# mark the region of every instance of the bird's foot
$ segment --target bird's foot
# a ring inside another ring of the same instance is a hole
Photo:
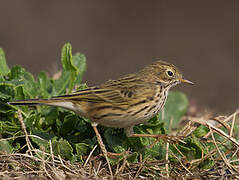
[[[157,139],[157,142],[161,139],[165,141],[166,142],[175,144],[176,143],[180,143],[178,142],[186,143],[181,139],[185,138],[182,136],[178,136],[163,134],[133,134],[129,136],[132,137],[151,137]]]
[[[127,151],[125,151],[120,153],[108,152],[107,150],[107,155],[109,158],[116,159],[122,157],[122,156],[127,158],[131,153],[128,149]]]

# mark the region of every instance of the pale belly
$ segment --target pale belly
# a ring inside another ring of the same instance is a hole
[[[138,118],[132,117],[130,113],[128,113],[123,116],[112,118],[113,117],[107,118],[108,117],[96,121],[97,123],[103,126],[110,127],[122,128],[126,128],[143,123],[147,122],[149,120],[155,116],[159,113],[164,104],[158,104],[156,107],[151,110],[151,112],[145,113],[148,111],[143,111],[138,114]]]
[[[122,118],[108,119],[102,119],[99,121],[97,121],[97,123],[103,126],[108,127],[122,128],[126,128],[132,126],[142,123],[144,123],[149,120],[149,119],[154,116],[150,116],[152,117],[147,117],[135,119],[129,118],[131,117],[126,118]],[[154,117],[156,115],[155,113]]]

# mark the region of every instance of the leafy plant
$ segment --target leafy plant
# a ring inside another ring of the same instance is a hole
[[[12,106],[7,104],[7,102],[15,100],[34,98],[47,98],[72,92],[73,89],[81,90],[88,86],[81,82],[84,73],[86,69],[86,58],[83,54],[79,53],[72,55],[72,46],[68,42],[62,47],[61,57],[62,69],[61,74],[58,79],[54,79],[48,76],[46,72],[42,71],[35,78],[32,74],[21,67],[16,65],[10,69],[7,65],[4,53],[0,48],[0,136],[11,139],[7,141],[5,140],[0,140],[0,151],[12,152],[21,150],[24,151],[21,146],[26,144],[24,137],[20,137],[23,133],[17,115],[17,110],[21,111],[27,131],[31,135],[30,138],[35,148],[43,148],[45,151],[50,152],[50,143],[52,146],[54,154],[59,155],[64,158],[73,161],[77,160],[81,161],[83,155],[87,155],[92,149],[97,142],[94,132],[90,125],[89,120],[79,116],[70,111],[61,108],[44,106],[33,107],[21,106]],[[129,138],[125,136],[122,129],[99,127],[100,132],[103,137],[106,147],[111,151],[118,153],[126,151],[130,148],[132,153],[128,160],[132,162],[137,162],[139,154],[143,154],[143,158],[161,159],[165,156],[164,143],[160,141],[156,145],[151,148],[146,148],[156,140],[149,138]],[[146,124],[141,124],[135,127],[134,131],[138,133],[165,134],[170,132],[171,128],[176,128],[181,118],[187,110],[188,102],[187,98],[182,92],[170,92],[166,103],[163,118],[161,113],[157,116],[153,118]],[[179,148],[186,154],[190,152],[190,158],[197,158],[202,151],[204,151],[195,138],[189,138],[185,144],[178,144]],[[171,147],[171,150],[177,153],[175,149]]]

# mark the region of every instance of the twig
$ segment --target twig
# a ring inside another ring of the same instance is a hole
[[[102,161],[100,161],[97,169],[95,173],[95,176],[96,178],[100,170],[101,164],[102,166]]]
[[[121,166],[117,172],[116,170],[115,177],[119,172],[123,172],[125,168],[127,161],[127,160],[129,149],[123,154],[123,162]]]
[[[51,180],[52,178],[50,174],[49,174],[46,168],[46,162],[44,157],[44,153],[41,157],[41,161],[42,167],[46,174]]]
[[[133,180],[137,179],[137,178],[139,175],[141,170],[145,168],[147,166],[143,166],[150,156],[147,156],[140,164],[140,165],[133,179]]]
[[[49,140],[50,150],[50,152],[52,159],[53,168],[55,168],[54,156],[52,146],[51,140]]]
[[[58,155],[58,157],[63,167],[71,171],[71,169],[64,164],[62,159],[60,155]]]
[[[233,134],[233,132],[234,127],[236,116],[235,112],[233,116],[232,123],[230,132],[229,136],[230,135],[231,138]]]
[[[233,154],[232,156],[233,158],[236,154],[237,155],[239,149],[238,146],[236,150]]]
[[[194,118],[190,118],[191,121],[196,122],[203,125],[211,128],[216,132],[219,134],[220,134],[225,137],[231,141],[237,146],[239,147],[239,142],[234,138],[230,136],[220,129],[216,127],[209,122],[201,119]]]
[[[0,139],[0,143],[2,141],[15,139],[19,138],[26,137],[26,135],[23,135],[19,136],[15,136],[7,138]],[[31,135],[27,134],[28,137],[32,137],[37,138],[43,141],[47,141],[46,142],[48,141],[36,135]]]
[[[83,166],[84,168],[86,166],[90,158],[95,150],[97,146],[96,144],[94,147],[87,158]]]
[[[238,115],[239,113],[239,108],[238,110],[223,120],[224,121],[219,124],[215,126],[217,127],[215,128],[220,128],[220,127],[224,125],[222,124],[226,125],[223,123],[225,123],[231,120],[233,117]],[[209,136],[210,136],[210,132],[209,132],[203,137],[206,138]]]
[[[191,175],[193,175],[193,174],[181,161],[173,152],[172,154],[179,162],[186,171]]]
[[[21,124],[22,129],[25,135],[26,142],[28,147],[29,153],[30,151],[31,156],[33,156],[32,151],[31,153],[31,149],[33,149],[33,147],[28,136],[28,133],[27,133],[25,125],[23,119],[22,115],[20,110],[17,111],[18,115],[18,118]]]
[[[169,144],[167,141],[166,146],[166,158],[165,156],[166,164],[165,163],[166,175],[168,179],[169,177],[169,169],[168,162],[169,158],[168,160],[169,148]]]
[[[213,132],[211,127],[209,126],[210,131],[213,141],[214,145],[215,145],[218,152],[221,157],[227,166],[231,169],[232,168],[230,164],[226,158],[225,155],[223,155],[221,151],[219,149],[214,137]]]

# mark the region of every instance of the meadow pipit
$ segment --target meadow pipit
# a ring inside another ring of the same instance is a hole
[[[91,119],[92,125],[96,134],[98,142],[107,160],[107,152],[100,135],[97,130],[96,126],[99,124],[107,127],[124,128],[126,135],[130,137],[161,137],[161,135],[134,134],[133,129],[134,125],[142,123],[148,120],[157,114],[163,107],[166,101],[169,89],[174,86],[182,82],[192,84],[190,81],[183,78],[181,72],[172,64],[162,61],[156,61],[156,62],[146,67],[140,71],[134,74],[130,74],[116,80],[110,80],[101,85],[78,91],[72,94],[54,97],[47,99],[33,99],[10,102],[9,104],[16,105],[45,105],[62,107],[73,111],[81,116]]]

